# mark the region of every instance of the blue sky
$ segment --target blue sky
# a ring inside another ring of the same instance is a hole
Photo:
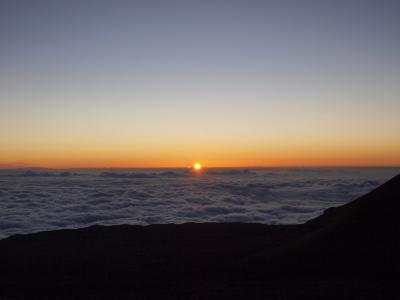
[[[184,165],[201,159],[210,165],[339,165],[400,164],[399,118],[400,108],[400,43],[398,37],[400,25],[400,5],[394,1],[1,1],[0,9],[0,138],[3,142],[0,163],[7,166],[20,163],[45,166],[149,166]]]

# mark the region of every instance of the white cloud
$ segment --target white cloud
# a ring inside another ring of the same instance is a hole
[[[232,169],[215,169],[204,172],[201,176],[194,176],[189,170],[139,171],[112,170],[107,172],[90,170],[71,172],[44,170],[0,171],[0,238],[14,234],[66,228],[73,228],[99,224],[140,224],[198,222],[259,222],[271,224],[301,223],[319,214],[326,208],[343,204],[367,192],[399,172],[399,169],[256,169],[247,170]]]

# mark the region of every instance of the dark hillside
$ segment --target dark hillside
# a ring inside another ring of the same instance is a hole
[[[27,235],[18,235],[0,241],[0,294],[12,299],[167,299],[339,299],[394,299],[400,295],[396,286],[400,278],[400,228],[399,224],[400,192],[400,176],[397,176],[373,191],[346,205],[328,210],[321,216],[302,225],[274,226],[235,223],[173,224],[144,226],[96,226],[82,229],[53,231]]]

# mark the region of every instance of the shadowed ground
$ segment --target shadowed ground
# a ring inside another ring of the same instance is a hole
[[[198,224],[134,226],[96,226],[74,230],[63,230],[26,235],[18,235],[0,241],[0,294],[9,299],[221,299],[394,299],[400,296],[397,286],[400,281],[400,225],[399,221],[400,195],[400,176],[397,176],[368,194],[344,206],[327,210],[323,215],[304,224],[273,226],[258,224],[230,223],[208,223]]]

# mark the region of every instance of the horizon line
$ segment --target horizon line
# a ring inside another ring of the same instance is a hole
[[[265,165],[255,166],[248,166],[245,165],[241,166],[210,166],[212,167],[203,166],[204,169],[213,169],[220,168],[229,169],[227,168],[233,169],[254,168],[252,169],[261,168],[279,169],[286,168],[306,168],[310,169],[329,168],[400,168],[400,165],[322,165],[318,166],[312,165],[285,165],[269,166]],[[161,167],[137,167],[133,166],[123,167],[114,166],[92,167],[56,167],[34,166],[0,166],[0,170],[14,170],[35,169],[58,170],[78,170],[82,169],[91,170],[119,169],[123,170],[126,169],[189,169],[193,166],[188,166],[184,167],[180,166]]]

